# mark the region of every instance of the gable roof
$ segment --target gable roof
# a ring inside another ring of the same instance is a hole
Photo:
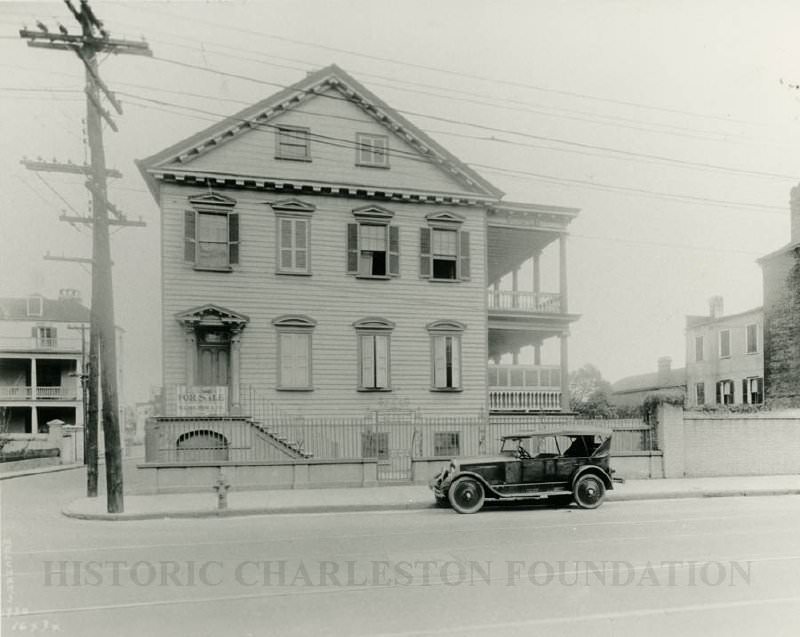
[[[437,165],[480,197],[499,199],[505,194],[452,154],[347,73],[336,65],[331,65],[307,75],[304,79],[253,105],[147,158],[136,162],[153,195],[157,198],[157,187],[155,175],[169,164],[179,163],[186,165],[186,172],[191,173],[190,163],[192,159],[222,144],[259,125],[268,125],[269,120],[330,89],[334,89],[389,130],[400,136],[423,155],[431,157],[433,166]]]
[[[680,388],[686,386],[686,372],[685,368],[680,368],[676,369],[670,369],[668,377],[662,379],[658,372],[635,375],[623,378],[612,384],[612,393],[617,394],[644,391],[650,391],[662,389]]]
[[[37,295],[31,295],[42,299],[42,315],[28,315],[28,297],[14,297],[0,298],[0,320],[50,322],[77,322],[88,323],[90,319],[90,310],[82,304],[80,300],[75,298],[50,299]]]

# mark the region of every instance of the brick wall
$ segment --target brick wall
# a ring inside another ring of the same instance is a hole
[[[800,407],[800,248],[796,247],[771,257],[762,262],[764,299],[764,362],[765,396],[767,403],[772,407]]]

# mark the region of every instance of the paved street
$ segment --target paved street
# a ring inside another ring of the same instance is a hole
[[[560,635],[702,635],[797,635],[796,619],[800,614],[800,540],[800,497],[789,496],[609,502],[596,510],[501,507],[467,517],[445,510],[397,512],[283,515],[219,519],[104,522],[68,519],[59,514],[62,506],[82,493],[84,470],[76,470],[2,482],[3,586],[4,634],[33,631],[69,635],[471,635],[488,634],[529,635],[547,631]]]

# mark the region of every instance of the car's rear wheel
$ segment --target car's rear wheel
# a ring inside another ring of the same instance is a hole
[[[463,477],[456,480],[450,487],[448,494],[449,501],[453,509],[460,513],[465,514],[475,513],[481,509],[484,503],[485,495],[482,485],[474,479],[467,477]]]
[[[574,486],[573,493],[573,497],[577,505],[582,508],[591,509],[598,507],[601,503],[605,494],[605,486],[602,480],[599,476],[592,474],[580,476]]]

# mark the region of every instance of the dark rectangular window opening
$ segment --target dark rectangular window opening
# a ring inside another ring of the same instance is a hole
[[[441,279],[454,280],[457,278],[456,267],[456,260],[441,259],[433,258],[433,279]]]

